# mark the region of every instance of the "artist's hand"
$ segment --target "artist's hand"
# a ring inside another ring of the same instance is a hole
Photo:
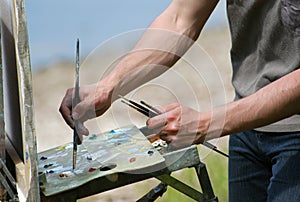
[[[188,146],[192,144],[198,144],[204,141],[209,123],[206,123],[202,120],[200,115],[201,113],[190,108],[181,106],[178,104],[173,104],[161,107],[160,110],[166,112],[162,114],[149,119],[147,122],[147,126],[152,129],[159,130],[160,138],[164,140],[176,148],[180,148]]]
[[[83,135],[88,135],[89,133],[88,129],[84,126],[84,122],[90,119],[97,117],[101,115],[109,108],[111,104],[112,88],[109,86],[104,85],[100,83],[80,87],[79,91],[80,101],[75,107],[72,107],[72,101],[74,93],[74,88],[68,89],[63,99],[59,110],[65,121],[71,128],[74,128],[74,119],[79,120],[78,133],[81,139]]]

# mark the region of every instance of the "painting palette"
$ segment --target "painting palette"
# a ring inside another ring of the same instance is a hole
[[[99,134],[92,134],[87,138],[84,139],[83,144],[78,146],[77,157],[77,166],[73,171],[72,166],[73,143],[68,143],[52,149],[42,152],[38,154],[38,168],[41,190],[45,196],[49,196],[69,190],[83,185],[92,180],[115,173],[124,172],[137,172],[163,163],[164,159],[159,152],[155,149],[153,147],[146,137],[142,134],[138,128],[134,126],[127,126]]]

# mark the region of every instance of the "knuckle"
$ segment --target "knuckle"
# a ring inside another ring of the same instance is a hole
[[[168,128],[169,131],[172,132],[178,132],[180,129],[181,128],[177,125],[170,125]]]
[[[169,113],[166,117],[166,121],[168,122],[172,122],[176,121],[178,117],[177,114],[173,113]]]
[[[67,89],[66,94],[67,95],[68,95],[72,94],[73,90],[74,89],[71,88]]]
[[[175,120],[176,120],[176,116],[172,115],[169,115],[167,118],[167,122],[171,122]]]
[[[65,106],[61,105],[59,108],[59,112],[63,115],[65,115],[69,112],[68,111]]]
[[[148,126],[151,126],[151,120],[149,118],[146,122],[147,127]]]

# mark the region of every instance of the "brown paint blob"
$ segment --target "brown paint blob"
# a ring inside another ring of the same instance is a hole
[[[136,159],[137,158],[133,157],[131,158],[130,158],[129,162],[132,163],[136,161]]]
[[[63,178],[69,177],[68,176],[68,175],[64,173],[61,173],[59,176]]]

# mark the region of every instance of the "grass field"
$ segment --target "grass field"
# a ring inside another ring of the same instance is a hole
[[[218,154],[212,153],[202,161],[206,164],[206,167],[209,174],[213,189],[220,202],[224,202],[228,201],[228,177],[227,166],[228,168],[227,158],[226,158]],[[189,185],[197,190],[201,190],[200,186],[195,173],[194,169],[184,169],[184,170],[174,173],[173,176]],[[156,201],[164,202],[171,201],[192,202],[195,201],[185,195],[180,193],[172,188],[168,188],[168,190],[164,196],[160,199]]]

